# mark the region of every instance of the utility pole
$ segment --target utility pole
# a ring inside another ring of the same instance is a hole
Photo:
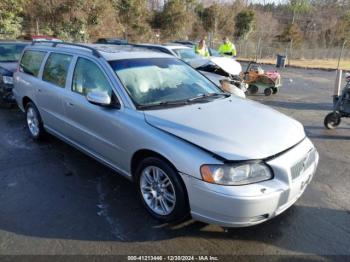
[[[341,61],[344,49],[347,41],[345,40],[344,39],[342,46],[338,59],[337,68],[338,71],[340,66],[340,61]]]

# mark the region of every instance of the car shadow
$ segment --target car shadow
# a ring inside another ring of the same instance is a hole
[[[350,140],[350,136],[349,134],[348,136],[346,131],[350,131],[350,127],[344,126],[345,125],[337,127],[335,130],[329,130],[327,129],[323,126],[311,126],[305,125],[304,127],[307,136],[312,139],[316,139],[335,140],[342,140],[347,141],[345,140]]]

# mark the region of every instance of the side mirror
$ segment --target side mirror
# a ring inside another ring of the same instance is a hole
[[[96,105],[105,106],[110,106],[111,104],[111,98],[108,94],[108,93],[100,91],[92,91],[88,93],[86,97],[89,102]]]

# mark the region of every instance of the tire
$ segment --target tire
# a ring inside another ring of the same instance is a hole
[[[273,94],[277,94],[279,90],[277,87],[272,87]]]
[[[159,158],[153,157],[149,157],[142,160],[136,171],[137,190],[140,198],[147,211],[155,218],[163,222],[174,222],[186,217],[189,213],[189,206],[185,187],[181,179],[174,168],[165,161]],[[160,182],[157,183],[157,177]],[[168,185],[165,188],[164,184]]]
[[[258,91],[259,90],[257,86],[255,85],[249,85],[248,90],[248,94],[256,94]]]
[[[31,102],[30,102],[26,105],[25,109],[26,115],[26,122],[30,137],[34,139],[35,140],[40,140],[44,135],[45,131],[43,127],[43,123],[39,112],[36,106]]]
[[[265,88],[264,92],[265,96],[270,96],[273,92],[272,88]]]
[[[334,129],[338,126],[340,125],[341,121],[341,115],[337,112],[331,112],[325,117],[324,122],[324,126],[328,129]]]

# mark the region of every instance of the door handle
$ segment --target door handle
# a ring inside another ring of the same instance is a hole
[[[66,104],[69,106],[73,107],[75,105],[71,102],[67,102]]]
[[[36,90],[39,92],[43,92],[42,91],[40,88]]]

